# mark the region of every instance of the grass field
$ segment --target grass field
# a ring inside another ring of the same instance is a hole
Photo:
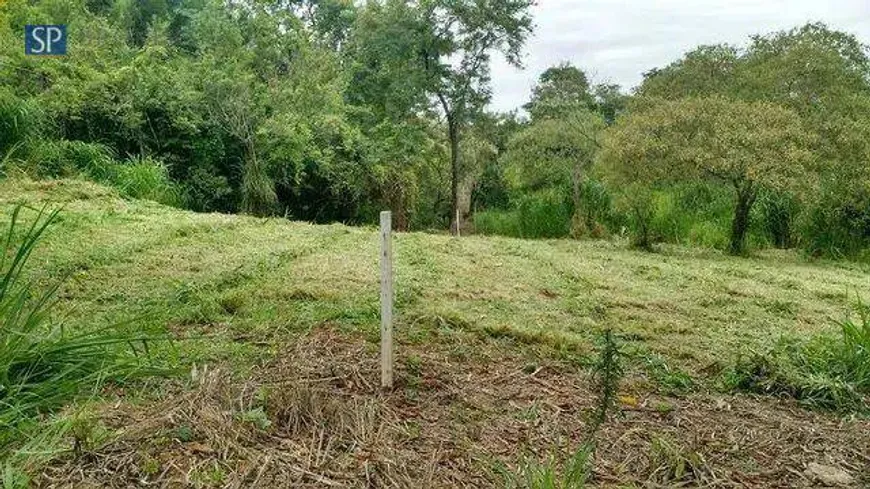
[[[0,216],[6,220],[14,203],[63,205],[63,212],[35,253],[31,272],[44,285],[68,275],[53,316],[71,330],[132,322],[143,329],[169,335],[175,340],[155,345],[155,359],[182,372],[160,380],[108,387],[99,395],[67,409],[89,419],[86,432],[63,440],[47,464],[30,466],[34,482],[44,486],[125,486],[150,483],[212,487],[311,485],[448,487],[523,484],[511,477],[532,463],[559,468],[577,446],[594,403],[587,367],[595,358],[595,339],[608,327],[619,334],[628,371],[620,390],[621,412],[602,428],[593,471],[595,485],[643,486],[780,487],[811,486],[820,480],[808,468],[811,462],[837,467],[852,475],[854,484],[869,483],[870,423],[863,417],[815,411],[788,400],[725,392],[719,387],[720,373],[745,353],[764,350],[783,336],[809,337],[834,330],[859,295],[869,300],[870,265],[812,261],[792,252],[764,252],[748,258],[729,257],[710,250],[669,247],[648,254],[611,241],[532,241],[408,233],[395,236],[399,388],[388,394],[377,390],[378,286],[378,235],[374,229],[186,212],[143,201],[124,201],[107,189],[80,181],[0,181]]]

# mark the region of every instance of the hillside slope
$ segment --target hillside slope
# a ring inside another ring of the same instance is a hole
[[[713,251],[667,248],[656,255],[627,249],[624,243],[600,241],[531,241],[408,233],[395,236],[400,389],[390,395],[377,392],[378,238],[374,229],[186,212],[151,203],[119,199],[112,191],[82,181],[0,181],[0,219],[7,221],[13,203],[64,205],[60,223],[52,228],[34,258],[35,275],[46,282],[70,272],[55,316],[72,329],[135,321],[144,328],[165,328],[180,340],[163,354],[185,368],[196,365],[195,379],[141,392],[134,404],[120,397],[122,410],[96,408],[107,427],[134,426],[84,460],[64,456],[45,470],[41,483],[119,485],[151,480],[192,482],[202,486],[301,484],[466,485],[501,484],[494,466],[516,467],[525,457],[566,459],[581,437],[591,397],[586,370],[598,332],[611,327],[623,340],[631,371],[622,388],[624,415],[607,424],[594,478],[600,484],[652,482],[783,487],[813,483],[804,470],[811,461],[839,466],[858,476],[867,471],[870,425],[862,420],[840,421],[835,415],[811,412],[788,402],[718,394],[703,386],[677,396],[664,394],[648,367],[686,373],[702,385],[741,353],[762,348],[783,335],[808,335],[833,329],[856,295],[868,291],[870,269],[855,263],[811,263],[791,252],[772,252],[749,258],[730,258]],[[181,426],[191,426],[194,436],[172,435]],[[251,423],[247,416],[268,418]]]

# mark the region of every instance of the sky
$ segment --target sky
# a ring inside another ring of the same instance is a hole
[[[749,36],[787,29],[813,21],[823,21],[831,27],[857,35],[864,42],[870,44],[870,0],[540,0],[534,9],[535,34],[526,44],[523,70],[516,69],[500,58],[494,59],[492,69],[493,98],[491,108],[500,111],[516,109],[527,102],[537,77],[548,67],[567,61],[584,70],[594,82],[617,83],[628,89],[640,83],[644,71],[667,65],[698,45],[724,42],[740,46],[746,44]]]

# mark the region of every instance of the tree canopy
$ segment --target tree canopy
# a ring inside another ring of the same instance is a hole
[[[751,38],[745,46],[702,45],[669,65],[650,70],[633,93],[588,77],[581,67],[562,62],[542,72],[523,111],[499,115],[486,110],[491,96],[490,66],[495,55],[521,67],[524,45],[532,33],[531,0],[184,0],[8,0],[0,4],[0,173],[26,172],[37,178],[87,177],[116,187],[124,196],[147,198],[200,211],[240,212],[320,222],[373,223],[380,209],[392,209],[397,230],[447,228],[486,232],[486,224],[524,220],[527,224],[502,226],[502,230],[524,229],[522,236],[618,236],[636,229],[636,220],[618,204],[625,192],[654,201],[647,219],[666,239],[694,243],[698,234],[717,234],[704,244],[742,250],[748,232],[753,243],[802,246],[814,253],[857,256],[870,247],[870,52],[855,36],[816,23]],[[20,45],[25,23],[66,23],[71,33],[69,57],[26,57]]]
[[[616,184],[637,182],[658,183],[688,180],[713,179],[732,187],[735,195],[735,204],[730,251],[736,254],[743,252],[745,235],[751,210],[761,188],[794,189],[808,184],[812,160],[812,136],[803,129],[801,118],[794,111],[766,102],[742,102],[714,96],[685,98],[674,101],[648,100],[648,106],[620,120],[607,136],[606,147],[601,156]]]

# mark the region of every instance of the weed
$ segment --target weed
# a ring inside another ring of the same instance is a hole
[[[691,375],[680,369],[669,365],[663,358],[657,355],[650,355],[645,358],[644,368],[651,379],[655,381],[662,393],[669,395],[683,395],[692,390],[695,386],[695,382]]]
[[[617,395],[620,381],[624,373],[621,361],[622,353],[612,331],[608,328],[601,337],[598,361],[593,366],[593,376],[594,390],[596,394],[596,406],[594,411],[590,430],[587,434],[589,440],[593,439],[596,431],[607,419],[608,414],[615,409],[617,402]]]
[[[753,353],[738,360],[735,366],[726,373],[725,382],[728,387],[755,392],[792,397],[812,406],[843,411],[867,410],[866,398],[870,392],[870,311],[859,301],[856,307],[858,320],[847,319],[839,323],[839,335],[822,334],[807,341],[784,338],[766,353]]]
[[[109,183],[116,187],[125,196],[131,198],[152,200],[169,205],[178,205],[180,201],[180,195],[178,190],[172,182],[166,167],[161,161],[148,157],[133,157],[122,163],[116,165],[112,175],[109,179]]]
[[[688,450],[669,439],[665,437],[655,437],[652,441],[650,455],[651,481],[667,486],[682,485],[701,482],[708,476],[709,472],[706,461],[702,454],[692,450]]]
[[[87,415],[80,415],[73,419],[70,432],[73,438],[73,452],[77,457],[81,457],[94,451],[108,439],[110,434],[109,430],[98,421],[95,417]]]
[[[506,470],[502,467],[498,467],[497,470],[503,478],[505,487],[512,488],[541,489],[581,489],[586,487],[593,450],[592,445],[584,444],[563,464],[559,464],[555,459],[551,458],[544,462],[532,461],[528,460],[524,462],[517,473]]]
[[[142,462],[141,473],[149,477],[156,476],[159,472],[161,467],[160,462],[156,459],[148,457]]]
[[[182,424],[175,429],[173,434],[176,439],[183,443],[191,442],[194,438],[194,432],[192,427],[188,424]]]
[[[0,256],[0,429],[0,455],[12,445],[26,438],[27,425],[38,415],[50,411],[88,389],[95,393],[107,380],[121,380],[146,372],[141,361],[152,338],[114,328],[101,328],[72,333],[50,322],[49,315],[54,306],[59,282],[43,291],[37,291],[36,282],[25,278],[29,260],[38,242],[48,228],[57,218],[57,211],[49,212],[42,209],[20,233],[22,207],[18,206],[13,211]],[[78,453],[91,448],[100,441],[95,427],[83,422],[71,422],[56,433],[52,430],[43,429],[45,433],[52,432],[52,440],[58,441],[60,432],[72,430]]]
[[[272,424],[263,408],[261,406],[256,408],[250,409],[240,413],[237,416],[240,421],[251,424],[261,430],[267,430]]]

